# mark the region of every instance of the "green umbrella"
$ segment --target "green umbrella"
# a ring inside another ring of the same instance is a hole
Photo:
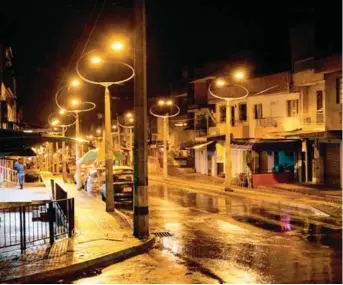
[[[104,153],[104,152],[97,148],[98,149],[93,149],[89,151],[80,158],[79,162],[82,164],[92,163],[96,161],[98,162],[102,162],[105,160]],[[113,160],[124,160],[126,159],[124,154],[121,151],[115,150],[113,152]]]
[[[95,161],[97,159],[98,155],[99,149],[93,149],[89,151],[82,156],[79,161],[81,164],[84,163],[91,163]]]
[[[118,150],[114,150],[113,153],[113,160],[125,160],[126,158],[124,154],[120,151]]]

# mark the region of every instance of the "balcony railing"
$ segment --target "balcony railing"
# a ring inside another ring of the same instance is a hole
[[[324,114],[322,113],[317,113],[315,118],[314,119],[308,116],[283,117],[270,117],[258,119],[255,119],[257,128],[258,127],[262,127],[263,128],[267,127],[280,128],[284,128],[291,125],[294,127],[308,126],[315,125],[320,125],[324,124]]]

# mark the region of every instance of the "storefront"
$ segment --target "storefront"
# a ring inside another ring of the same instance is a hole
[[[248,179],[251,179],[252,187],[257,187],[262,185],[267,186],[279,183],[285,183],[294,182],[297,175],[298,169],[297,163],[299,150],[301,149],[301,142],[298,140],[251,140],[233,140],[231,146],[231,157],[232,163],[231,172],[233,184],[241,186],[249,186]],[[217,176],[225,176],[225,140],[218,137],[215,144],[215,150],[214,157],[216,158]],[[210,156],[207,161],[210,165],[211,158]],[[205,157],[199,158],[199,160]]]

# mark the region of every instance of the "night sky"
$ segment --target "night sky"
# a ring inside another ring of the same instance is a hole
[[[315,1],[267,1],[173,0],[148,0],[147,8],[148,56],[148,92],[150,97],[168,94],[171,85],[179,81],[186,66],[198,67],[210,61],[225,61],[248,67],[251,74],[256,75],[289,70],[291,66],[289,43],[289,27],[297,23],[314,17]],[[96,18],[102,10],[87,49],[102,43],[107,36],[119,33],[132,37],[132,0],[109,0],[105,1],[85,0],[61,0],[57,1],[7,1],[0,6],[0,40],[11,46],[14,53],[19,95],[23,106],[24,120],[29,123],[46,124],[48,114],[55,109],[53,98],[58,87],[69,78],[75,75],[75,63],[85,45]],[[113,96],[119,95],[122,99],[113,101],[113,113],[121,112],[131,104],[132,84],[125,88],[113,89]],[[103,109],[102,88],[87,85],[81,97],[97,102],[99,114]],[[341,1],[335,1],[339,10],[336,24],[341,24]],[[335,37],[341,42],[341,26]],[[95,117],[94,113],[87,115],[91,118]]]

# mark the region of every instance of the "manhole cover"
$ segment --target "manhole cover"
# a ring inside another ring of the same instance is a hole
[[[151,234],[155,235],[157,237],[170,237],[173,235],[168,232],[156,232]]]

